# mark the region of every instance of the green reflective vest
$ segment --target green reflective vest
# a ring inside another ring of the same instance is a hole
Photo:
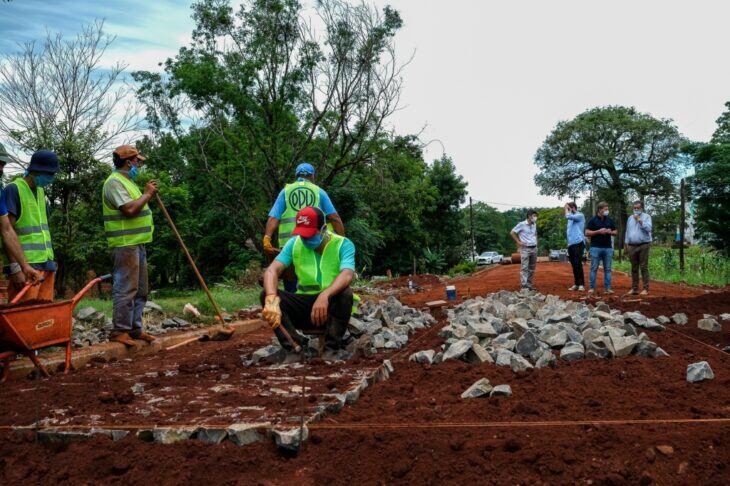
[[[296,215],[298,211],[308,206],[319,207],[320,201],[320,189],[317,185],[305,180],[287,184],[285,187],[285,196],[286,208],[281,218],[278,230],[278,244],[281,249],[288,242],[296,225]]]
[[[15,224],[15,230],[27,261],[32,264],[42,263],[54,260],[54,255],[47,217],[47,209],[45,196],[43,188],[37,186],[35,195],[24,178],[19,178],[10,183],[18,187],[19,199],[21,208],[20,217]]]
[[[297,279],[297,294],[318,294],[331,285],[340,273],[340,249],[344,241],[344,237],[329,232],[330,240],[325,247],[318,264],[316,252],[306,247],[302,242],[301,237],[296,237],[292,251],[293,263]]]
[[[150,208],[145,204],[143,208],[135,217],[129,218],[124,215],[121,210],[110,207],[104,194],[108,183],[114,179],[120,181],[128,192],[131,198],[135,200],[141,197],[142,193],[136,184],[130,179],[115,171],[106,180],[102,189],[102,198],[104,229],[108,242],[108,246],[114,248],[148,243],[153,240],[154,225]]]

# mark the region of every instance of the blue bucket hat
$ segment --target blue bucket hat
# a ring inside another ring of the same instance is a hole
[[[56,173],[60,172],[59,160],[57,156],[53,151],[47,150],[38,150],[32,155],[30,163],[27,169],[30,172],[43,172],[56,174]]]
[[[302,175],[313,175],[315,174],[315,170],[313,166],[311,164],[307,163],[300,163],[297,167],[295,171],[295,175],[297,176]]]

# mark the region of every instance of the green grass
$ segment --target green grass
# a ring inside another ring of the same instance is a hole
[[[189,302],[198,308],[203,315],[214,316],[214,311],[205,294],[202,290],[192,290],[184,291],[169,289],[164,289],[153,292],[149,299],[162,307],[166,314],[182,314],[183,306]],[[238,310],[259,303],[260,288],[253,288],[239,289],[226,286],[216,286],[210,289],[214,298],[220,307],[226,312],[233,314]],[[91,306],[104,313],[109,317],[112,312],[112,303],[111,298],[99,299],[83,298],[76,309]]]
[[[720,287],[730,284],[730,259],[715,250],[698,246],[693,246],[685,249],[685,270],[683,274],[679,271],[679,250],[675,248],[657,247],[652,247],[650,251],[649,272],[652,279],[674,283],[683,282],[690,285],[704,285]],[[631,267],[629,260],[614,261],[614,269],[630,273]]]

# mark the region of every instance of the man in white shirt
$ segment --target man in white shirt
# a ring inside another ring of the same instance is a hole
[[[533,281],[537,258],[537,229],[536,225],[537,217],[537,212],[533,210],[529,210],[527,215],[527,219],[519,223],[511,230],[510,235],[515,241],[521,257],[521,288],[524,289],[534,290]]]

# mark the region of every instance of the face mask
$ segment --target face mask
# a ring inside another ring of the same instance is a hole
[[[637,215],[641,214],[641,210],[634,209],[633,212],[633,214]]]
[[[532,222],[535,223],[536,223],[537,219],[537,216],[533,216],[532,218]]]
[[[42,175],[37,175],[33,176],[33,179],[36,186],[41,187],[45,187],[49,185],[53,182],[54,178],[54,176],[53,175],[49,175],[41,174]]]
[[[133,181],[139,175],[140,169],[136,166],[132,166],[130,170],[128,171],[128,175]]]
[[[323,240],[322,232],[321,232],[310,238],[302,238],[302,242],[304,246],[311,250],[318,248],[321,244]]]
[[[606,209],[603,213],[604,216],[608,216],[609,215],[609,211],[607,210]]]

